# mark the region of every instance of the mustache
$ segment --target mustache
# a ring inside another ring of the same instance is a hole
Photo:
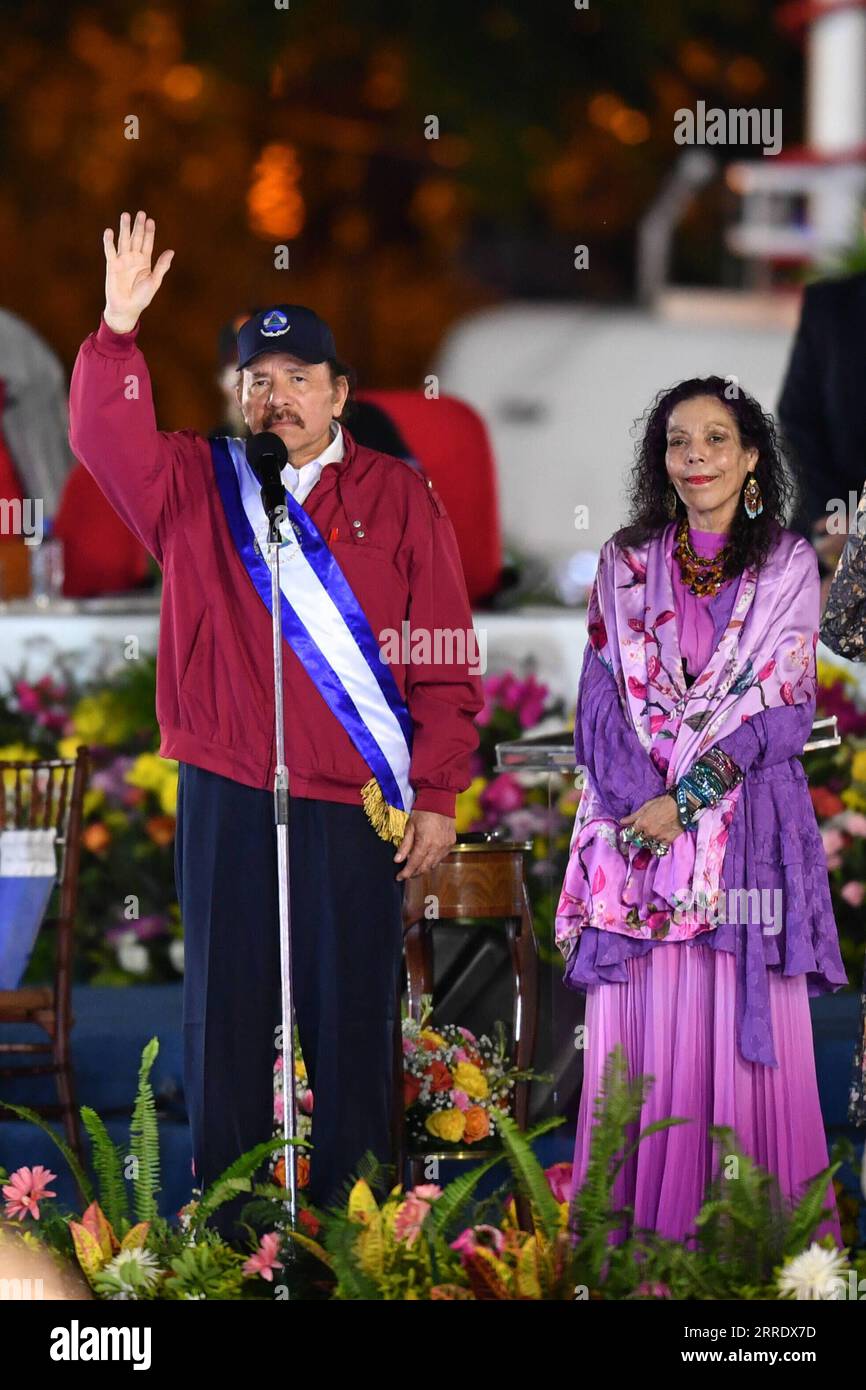
[[[303,428],[305,423],[298,414],[292,411],[286,410],[274,410],[267,413],[264,419],[265,428],[269,429],[273,423],[289,422]]]

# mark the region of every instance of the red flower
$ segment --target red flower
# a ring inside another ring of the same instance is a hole
[[[434,1092],[450,1090],[453,1085],[453,1078],[448,1068],[444,1063],[437,1059],[433,1061],[428,1073],[432,1079],[431,1088]]]
[[[638,681],[636,677],[630,676],[628,679],[628,686],[630,691],[636,698],[645,699],[647,695],[647,687]]]
[[[845,804],[837,794],[822,786],[810,786],[809,791],[815,813],[819,820],[831,817],[846,809]]]

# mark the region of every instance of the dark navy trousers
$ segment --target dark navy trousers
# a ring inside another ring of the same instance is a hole
[[[280,959],[273,795],[188,764],[180,765],[175,865],[185,944],[183,1016],[185,1098],[191,1128],[196,1184],[204,1189],[241,1153],[271,1136],[273,1125],[273,1071],[280,1014]],[[295,797],[290,800],[290,871],[295,1015],[314,1100],[309,1200],[320,1206],[338,1200],[358,1161],[369,1148],[382,1163],[390,1163],[395,1018],[402,961],[402,883],[397,881],[393,846],[375,835],[362,806]],[[223,1207],[214,1224],[228,1236],[245,1196]]]

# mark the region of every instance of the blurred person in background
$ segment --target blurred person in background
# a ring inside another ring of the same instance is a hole
[[[848,538],[831,584],[820,628],[821,639],[831,650],[852,661],[866,662],[866,483],[860,495],[855,520],[855,532]],[[866,961],[864,963],[859,1026],[849,1093],[848,1118],[853,1125],[866,1126]],[[866,1196],[866,1147],[864,1147],[862,1184]]]
[[[216,378],[222,402],[222,420],[218,427],[208,434],[209,439],[224,436],[245,438],[249,432],[237,395],[238,365],[237,334],[242,325],[261,312],[260,307],[239,313],[232,321],[223,325],[220,330],[217,343],[218,359],[218,370]]]
[[[785,444],[792,454],[801,474],[800,510],[791,527],[810,537],[818,553],[823,608],[836,565],[849,534],[828,529],[828,511],[832,498],[843,504],[848,517],[850,493],[859,494],[866,465],[866,356],[863,345],[866,334],[866,272],[844,278],[823,280],[807,285],[804,293],[801,314],[777,411]]]
[[[0,536],[0,600],[26,596],[30,591],[30,561],[37,546],[27,545],[17,517],[26,498],[30,504],[26,524],[32,528],[34,503],[40,508],[38,530],[32,530],[33,537],[49,534],[72,463],[67,440],[66,384],[63,369],[56,355],[30,326],[9,311],[0,310],[0,501],[4,502],[2,532]]]

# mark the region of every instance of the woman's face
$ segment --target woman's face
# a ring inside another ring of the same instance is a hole
[[[715,395],[701,395],[678,403],[669,414],[667,428],[666,466],[669,478],[687,510],[689,523],[694,529],[720,532],[729,529],[736,512],[742,486],[748,473],[754,470],[758,460],[758,450],[754,447],[743,449],[735,417]]]

